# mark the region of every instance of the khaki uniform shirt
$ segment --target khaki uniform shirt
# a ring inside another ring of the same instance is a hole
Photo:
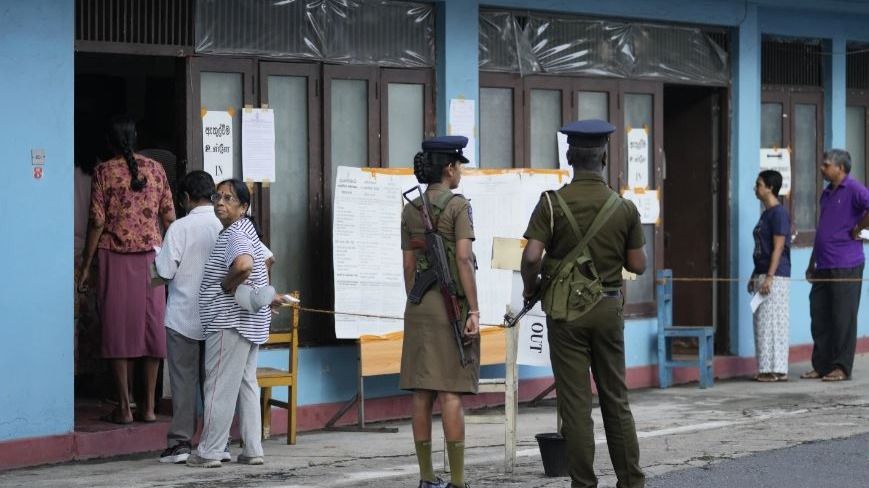
[[[437,218],[437,229],[446,241],[455,242],[461,239],[475,239],[473,226],[471,205],[464,196],[458,194],[447,202],[446,208],[442,210]],[[403,209],[401,221],[401,250],[411,250],[411,239],[424,239],[425,228],[419,211],[412,205],[406,204]],[[452,192],[448,187],[442,184],[430,184],[426,190],[426,194],[432,207],[435,201],[443,197],[442,194]],[[424,254],[424,250],[419,252]]]
[[[620,206],[614,212],[589,243],[589,252],[604,286],[609,287],[620,287],[622,283],[621,271],[625,262],[627,250],[638,249],[644,246],[645,242],[638,211],[633,203],[623,199]],[[555,220],[551,220],[550,204],[542,194],[540,200],[534,210],[524,235],[525,239],[533,239],[544,243],[546,252],[554,258],[563,258],[578,244],[579,238],[574,234],[555,197],[550,198]],[[572,182],[557,190],[572,212],[581,232],[585,232],[612,192],[602,177],[596,173],[581,171],[576,171]]]

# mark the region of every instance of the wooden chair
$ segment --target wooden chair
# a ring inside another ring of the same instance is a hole
[[[285,345],[288,349],[288,365],[286,369],[263,367],[257,368],[257,378],[261,393],[262,437],[267,440],[270,436],[271,420],[271,406],[287,409],[287,444],[296,444],[296,424],[298,365],[298,349],[299,305],[295,303],[292,307],[292,327],[290,331],[270,333],[266,345]],[[272,388],[286,386],[288,390],[287,402],[271,399]],[[291,292],[294,297],[299,298],[299,292]]]
[[[657,272],[657,279],[656,288],[658,312],[658,365],[659,387],[663,389],[668,388],[672,383],[672,371],[674,367],[689,367],[696,366],[699,371],[699,384],[700,388],[712,387],[714,380],[713,366],[714,360],[714,329],[710,326],[673,326],[673,288],[672,269],[662,269]],[[694,360],[673,360],[669,339],[691,337],[698,339],[698,358]]]

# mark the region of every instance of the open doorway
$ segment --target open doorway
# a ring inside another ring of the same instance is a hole
[[[75,84],[74,105],[75,127],[74,252],[77,267],[85,244],[90,198],[90,176],[95,165],[108,157],[105,130],[112,116],[128,113],[136,122],[138,135],[137,152],[156,160],[163,165],[173,190],[178,177],[184,174],[185,166],[178,139],[185,129],[183,122],[183,92],[179,93],[180,84],[177,58],[165,56],[128,55],[80,52],[75,55]],[[86,294],[76,294],[75,319],[75,395],[77,429],[99,417],[103,411],[111,408],[116,396],[108,362],[102,359],[101,348],[102,324],[99,323],[94,286]],[[135,386],[143,383],[137,376],[131,384]],[[162,389],[158,380],[158,399]]]
[[[664,183],[664,257],[665,267],[673,270],[674,278],[700,278],[696,281],[674,283],[674,325],[716,326],[715,353],[724,354],[728,352],[727,287],[707,279],[719,277],[725,266],[726,257],[721,245],[726,242],[726,188],[722,187],[726,180],[725,147],[721,108],[726,98],[722,88],[678,85],[664,85],[664,146],[666,157],[666,177]]]

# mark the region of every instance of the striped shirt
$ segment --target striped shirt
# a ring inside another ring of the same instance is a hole
[[[214,247],[206,263],[204,275],[200,288],[199,304],[201,322],[206,335],[227,328],[236,328],[241,335],[251,342],[257,344],[265,343],[268,337],[271,315],[270,307],[264,307],[260,311],[252,313],[240,308],[233,295],[222,292],[221,285],[235,259],[244,253],[253,257],[253,268],[246,282],[255,287],[268,286],[268,277],[265,264],[266,256],[265,246],[260,241],[250,220],[246,218],[241,218],[222,231],[218,236]]]

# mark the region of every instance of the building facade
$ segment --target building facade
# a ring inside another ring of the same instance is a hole
[[[569,120],[588,117],[606,118],[620,128],[644,128],[651,141],[644,175],[661,196],[661,220],[644,226],[654,267],[626,287],[626,345],[629,383],[635,387],[654,386],[657,330],[653,275],[656,269],[670,268],[681,277],[747,278],[752,273],[753,229],[761,211],[753,192],[761,148],[791,148],[793,190],[786,202],[794,219],[790,339],[793,360],[807,359],[811,344],[806,281],[798,281],[808,262],[822,183],[816,167],[825,148],[846,147],[854,158],[854,177],[866,183],[869,97],[869,2],[829,1],[821,9],[813,1],[641,0],[598,2],[558,0],[447,0],[432,2],[282,2],[203,0],[34,1],[9,3],[0,16],[0,80],[9,114],[1,149],[10,174],[3,181],[3,207],[10,219],[3,247],[9,268],[0,301],[0,363],[7,374],[0,389],[0,453],[28,447],[40,453],[35,463],[85,457],[76,447],[77,401],[99,389],[86,383],[101,381],[99,367],[85,367],[81,335],[76,346],[73,277],[73,162],[95,144],[93,129],[110,114],[124,110],[138,117],[145,146],[167,148],[177,155],[176,175],[202,167],[202,116],[210,110],[239,114],[243,107],[269,105],[276,113],[277,182],[256,187],[254,212],[281,265],[274,278],[279,289],[299,289],[312,307],[331,308],[331,182],[337,165],[408,167],[422,138],[446,132],[450,99],[475,100],[479,133],[476,157],[482,167],[557,167],[556,129]],[[678,323],[716,325],[716,372],[721,376],[744,374],[753,370],[754,340],[744,280],[678,284],[674,310]],[[299,401],[301,428],[318,428],[357,391],[356,348],[335,339],[328,316],[303,316]],[[366,379],[368,420],[407,415],[395,376]],[[612,138],[607,178],[613,188],[628,188],[627,129]],[[531,398],[551,383],[551,371],[522,367],[520,397]],[[273,349],[260,355],[263,365],[280,363],[284,353]],[[858,335],[869,335],[863,309]],[[236,151],[232,171],[241,174],[240,151]],[[482,373],[497,375],[497,366]]]

